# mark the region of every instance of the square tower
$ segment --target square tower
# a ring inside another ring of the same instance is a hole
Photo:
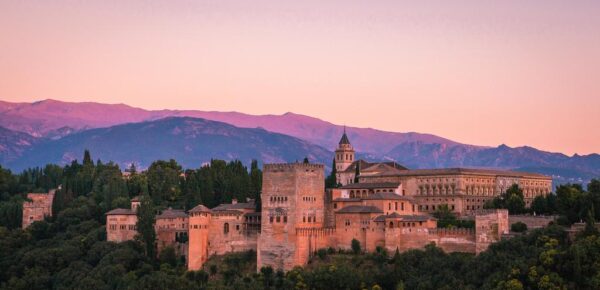
[[[297,249],[296,228],[322,228],[325,222],[325,211],[324,166],[320,164],[291,163],[293,164],[265,164],[263,170],[263,182],[261,198],[262,202],[262,214],[261,234],[258,241],[257,256],[257,267],[270,266],[276,270],[289,270],[302,263]]]

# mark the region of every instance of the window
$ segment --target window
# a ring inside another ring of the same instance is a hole
[[[334,203],[333,208],[336,209],[337,209],[337,203]]]
[[[287,223],[287,216],[284,216],[283,218],[283,222],[286,223]]]
[[[271,216],[269,219],[270,223],[273,223],[274,218]]]
[[[398,202],[395,202],[395,210],[398,210]]]
[[[224,225],[223,232],[224,230],[224,234],[228,234],[229,232],[229,225],[230,224],[226,223]]]
[[[279,223],[281,220],[280,216],[277,216],[276,218],[276,222]]]
[[[236,225],[236,231],[239,231],[240,228],[239,225]]]
[[[389,226],[389,228],[393,228],[393,222],[390,221]]]

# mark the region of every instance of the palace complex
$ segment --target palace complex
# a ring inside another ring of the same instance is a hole
[[[157,247],[159,251],[167,246],[173,246],[182,255],[186,256],[189,270],[198,270],[211,255],[250,250],[257,251],[257,267],[270,266],[276,269],[288,270],[305,264],[316,251],[323,248],[350,249],[353,240],[357,240],[365,251],[374,251],[379,247],[391,251],[418,248],[433,243],[448,252],[460,252],[479,253],[509,231],[508,210],[483,210],[483,203],[499,195],[515,183],[523,190],[527,207],[537,195],[545,195],[551,191],[551,178],[543,175],[519,172],[460,168],[411,170],[394,162],[373,163],[355,159],[355,152],[345,132],[335,153],[337,188],[325,190],[325,170],[323,165],[302,163],[280,164],[265,164],[263,168],[263,183],[261,197],[261,210],[257,211],[254,200],[220,205],[212,209],[199,205],[188,211],[168,209],[157,216],[155,228],[157,233]],[[107,213],[107,240],[117,242],[132,239],[136,232],[136,211],[139,201],[133,199],[131,209],[116,209]],[[443,204],[457,215],[475,220],[475,229],[437,228],[437,220],[429,215]]]

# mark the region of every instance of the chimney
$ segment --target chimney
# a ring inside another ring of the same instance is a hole
[[[237,199],[234,198],[234,200],[233,198],[231,204],[237,204]]]

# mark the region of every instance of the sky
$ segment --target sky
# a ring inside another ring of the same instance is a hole
[[[394,131],[431,133],[463,143],[482,145],[532,146],[547,151],[579,154],[600,153],[600,1],[309,1],[57,1],[0,1],[0,100],[26,102],[48,99],[127,104],[148,109],[189,109],[243,112],[253,114],[278,114],[292,112],[313,116],[338,124]]]

